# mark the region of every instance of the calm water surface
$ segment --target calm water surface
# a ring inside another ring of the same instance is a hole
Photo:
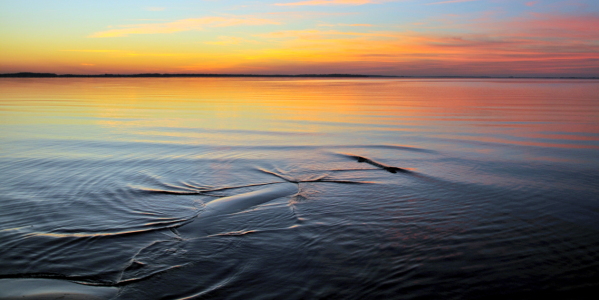
[[[55,78],[51,79],[0,79],[0,287],[0,299],[27,292],[41,283],[56,291],[71,283],[99,297],[122,299],[426,299],[531,298],[541,295],[581,298],[584,292],[599,292],[599,80],[325,79],[170,78],[82,79]],[[217,199],[237,195],[253,195],[284,188],[286,193],[239,206],[217,215],[207,213]],[[379,166],[402,167],[410,172],[391,173]],[[358,156],[371,160],[359,163]]]

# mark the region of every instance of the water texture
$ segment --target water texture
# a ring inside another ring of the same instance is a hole
[[[454,79],[98,78],[3,79],[0,83],[0,298],[60,296],[106,299],[388,299],[527,299],[545,295],[584,299],[586,293],[599,290],[599,80]]]

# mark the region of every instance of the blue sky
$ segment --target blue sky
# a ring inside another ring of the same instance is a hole
[[[174,73],[256,73],[262,74],[337,73],[354,73],[396,75],[458,75],[599,76],[599,1],[545,0],[465,0],[433,1],[343,0],[274,1],[80,1],[2,0],[0,6],[0,73],[23,71],[90,74],[155,72]]]

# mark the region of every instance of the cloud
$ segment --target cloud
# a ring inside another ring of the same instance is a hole
[[[508,36],[540,41],[545,41],[549,43],[562,44],[578,43],[581,44],[592,44],[599,45],[599,31],[595,30],[599,27],[599,14],[560,14],[538,13],[529,13],[520,17],[507,20],[486,20],[477,24],[465,24],[466,27],[474,26],[480,30],[485,30],[486,32]]]
[[[139,52],[128,50],[118,50],[96,49],[67,49],[63,50],[58,50],[65,52],[79,52],[84,53],[101,54],[105,54],[106,56],[115,57],[143,56],[153,57],[156,56],[181,56],[181,53],[167,53],[145,52]]]
[[[531,7],[539,3],[541,1],[529,1],[531,2],[526,2],[525,5]]]
[[[309,29],[305,30],[285,30],[272,32],[263,34],[258,34],[254,36],[265,38],[286,39],[329,39],[336,36],[364,36],[382,38],[392,38],[396,36],[395,33],[385,32],[352,32],[333,30],[324,30]]]
[[[210,41],[204,42],[205,44],[216,45],[231,45],[243,43],[256,43],[256,41],[254,41],[238,37],[223,36],[219,36],[218,41]]]
[[[277,22],[269,19],[246,17],[206,17],[202,18],[193,18],[164,23],[156,23],[129,25],[126,25],[121,28],[97,32],[89,36],[93,38],[122,37],[134,34],[151,34],[170,33],[195,30],[201,30],[207,27],[223,27],[228,26],[251,25],[280,24]]]
[[[349,26],[366,24],[331,24],[338,27],[318,27],[300,30],[274,30],[268,33],[251,35],[225,36],[202,43],[224,47],[199,47],[201,52],[176,54],[160,53],[117,53],[93,54],[101,56],[127,57],[122,61],[153,61],[152,57],[164,56],[162,60],[174,67],[185,65],[186,70],[202,72],[220,71],[225,72],[243,72],[318,73],[358,73],[362,71],[373,73],[425,75],[438,74],[491,75],[554,74],[593,75],[599,71],[599,30],[599,15],[590,13],[541,13],[524,13],[516,17],[507,17],[503,14],[489,14],[481,13],[469,15],[466,19],[437,20],[433,19],[414,27],[397,27],[393,30],[380,30],[380,26],[365,27]],[[249,18],[202,19],[201,26],[197,23],[181,25],[175,22],[161,23],[158,29],[197,30],[204,28],[248,23]],[[113,50],[64,50],[86,52],[107,52]],[[127,27],[114,30],[131,29]]]
[[[440,32],[433,27],[426,31],[379,31],[357,32],[334,30],[286,30],[257,35],[254,37],[267,39],[268,49],[259,49],[247,54],[255,61],[299,64],[319,66],[345,65],[348,69],[355,70],[359,65],[379,68],[384,65],[392,65],[412,68],[416,71],[420,65],[430,74],[440,73],[451,74],[456,72],[466,74],[564,74],[590,74],[599,69],[599,32],[594,29],[599,27],[599,16],[588,14],[535,14],[531,13],[515,18],[490,18],[472,19],[468,22],[456,24],[454,32]],[[403,69],[397,67],[394,72],[399,72]]]
[[[362,5],[366,4],[379,3],[383,1],[371,0],[309,0],[305,1],[286,3],[277,3],[274,5],[281,6],[307,6],[328,5]]]
[[[61,50],[59,51],[74,52],[85,52],[100,53],[119,52],[121,52],[121,50],[115,50],[97,49],[68,49],[66,50]]]
[[[450,1],[445,1],[430,3],[424,5],[431,5],[444,4],[457,3],[468,2],[479,1],[477,0],[448,0]]]
[[[331,27],[342,26],[359,27],[371,27],[374,25],[370,24],[344,24],[340,23],[338,24],[320,24],[317,26],[324,27]]]

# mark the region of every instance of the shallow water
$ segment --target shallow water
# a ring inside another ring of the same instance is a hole
[[[120,78],[0,79],[0,250],[0,298],[6,298],[40,278],[58,290],[64,286],[53,282],[72,282],[97,289],[118,299],[422,299],[527,298],[540,295],[580,296],[599,287],[599,80],[392,79]],[[220,214],[209,213],[218,199],[235,195],[244,205],[227,206]],[[409,172],[388,172],[384,166],[403,168]]]

